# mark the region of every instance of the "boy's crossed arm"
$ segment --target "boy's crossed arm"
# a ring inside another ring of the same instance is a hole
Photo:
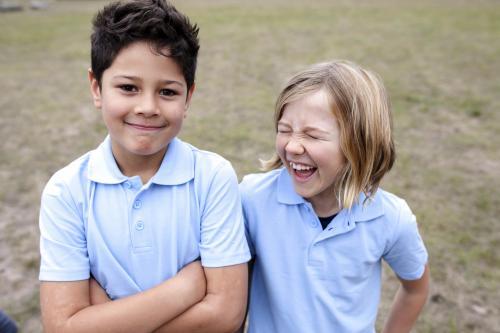
[[[44,332],[73,332],[151,332],[180,314],[201,300],[205,295],[206,287],[204,275],[199,260],[188,265],[172,278],[149,290],[111,302],[92,305],[89,284],[89,280],[66,282],[42,282],[40,288],[41,307]]]
[[[167,322],[156,331],[156,333],[167,332],[171,333],[176,332],[215,332],[219,333],[226,332],[235,332],[242,324],[245,315],[247,299],[247,293],[248,271],[247,264],[239,264],[225,267],[211,268],[204,268],[205,274],[207,281],[207,292],[204,298],[179,316],[172,320]],[[110,301],[105,292],[95,280],[91,280],[90,285],[91,303],[101,303]]]
[[[160,327],[155,333],[162,333],[191,332],[189,333],[202,332],[207,333],[211,332],[224,333],[224,332],[233,333],[237,331],[242,324],[245,314],[247,302],[248,267],[246,263],[231,266],[212,268],[204,268],[207,284],[207,292],[202,301],[196,304],[188,310],[173,320]]]

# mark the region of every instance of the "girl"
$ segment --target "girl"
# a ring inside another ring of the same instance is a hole
[[[392,122],[388,97],[381,81],[375,74],[349,62],[335,61],[315,65],[293,77],[278,97],[275,110],[276,156],[263,164],[266,173],[245,176],[240,186],[249,241],[254,258],[249,310],[249,332],[265,333],[270,332],[374,332],[381,285],[381,259],[386,260],[401,282],[383,332],[409,332],[427,299],[429,280],[426,250],[419,234],[415,218],[405,201],[379,188],[380,180],[392,167],[395,157],[394,145],[391,132]]]

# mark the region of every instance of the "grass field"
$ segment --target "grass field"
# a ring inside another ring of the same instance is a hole
[[[219,0],[177,0],[175,4],[201,26],[201,50],[196,93],[181,137],[201,148],[216,151],[231,160],[240,177],[258,169],[258,157],[269,157],[273,150],[272,110],[275,98],[284,80],[296,71],[312,63],[335,58],[350,59],[376,71],[383,77],[392,98],[398,159],[382,187],[406,198],[417,216],[424,239],[429,249],[432,278],[431,296],[414,332],[500,332],[500,111],[500,1],[353,1],[261,0],[253,1]],[[99,143],[106,134],[99,115],[92,107],[86,76],[89,60],[90,17],[104,3],[97,1],[52,2],[48,10],[38,12],[0,13],[0,275],[0,307],[15,318],[24,332],[41,332],[38,299],[38,209],[41,190],[52,173]],[[396,279],[386,269],[383,299],[378,321],[381,326],[397,285]]]

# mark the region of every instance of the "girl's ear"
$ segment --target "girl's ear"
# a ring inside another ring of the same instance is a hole
[[[101,90],[99,86],[99,84],[94,74],[90,68],[88,70],[88,75],[90,86],[90,88],[93,99],[94,104],[96,108],[100,109],[102,104],[101,101]]]

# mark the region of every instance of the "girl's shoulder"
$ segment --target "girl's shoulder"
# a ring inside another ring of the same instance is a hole
[[[250,174],[244,176],[240,184],[240,191],[243,198],[260,197],[275,191],[278,183],[278,179],[281,173],[282,169],[277,169],[266,172]]]
[[[248,174],[244,176],[239,186],[244,189],[254,190],[261,189],[263,190],[267,188],[275,186],[275,184],[282,170],[283,169],[275,169],[267,172]]]
[[[412,215],[411,210],[406,201],[406,200],[393,193],[386,191],[380,188],[375,195],[379,197],[378,199],[383,208],[384,214],[395,217],[398,216],[398,217],[402,214],[408,214]]]
[[[366,196],[361,192],[358,202],[352,208],[351,215],[355,221],[367,221],[376,219],[383,223],[388,227],[391,228],[400,223],[401,220],[413,219],[413,214],[405,200],[392,193],[379,188],[375,194],[375,195],[366,200]]]

